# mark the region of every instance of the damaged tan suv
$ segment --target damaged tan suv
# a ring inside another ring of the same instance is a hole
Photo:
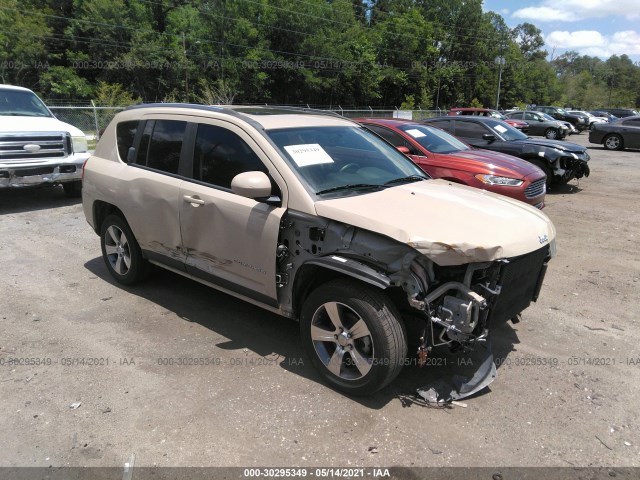
[[[444,345],[464,351],[486,341],[490,328],[516,317],[538,297],[548,261],[555,253],[555,229],[547,217],[537,209],[513,199],[440,180],[432,180],[408,158],[378,136],[347,119],[312,110],[262,107],[214,107],[180,104],[154,104],[128,108],[113,119],[85,167],[82,193],[85,217],[99,236],[107,269],[118,282],[129,285],[144,279],[153,263],[269,310],[300,321],[302,342],[327,383],[350,394],[369,394],[392,382],[411,355],[423,363],[433,346]],[[496,376],[492,358],[482,377]],[[418,348],[409,352],[408,343]]]

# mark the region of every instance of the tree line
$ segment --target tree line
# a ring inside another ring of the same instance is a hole
[[[636,107],[640,105],[640,67],[624,54],[605,60],[570,52],[549,60],[540,29],[527,22],[510,29],[498,13],[482,11],[482,0],[0,0],[0,81],[33,89],[50,102],[85,102],[92,100],[104,105],[119,105],[145,101],[182,101],[206,103],[261,103],[358,106],[386,106],[429,109],[459,106],[495,106],[500,77],[500,108],[537,104],[558,104],[591,109],[606,106]]]

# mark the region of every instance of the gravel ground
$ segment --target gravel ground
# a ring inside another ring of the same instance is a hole
[[[0,192],[0,311],[2,334],[0,338],[1,466],[121,466],[135,455],[135,466],[640,466],[640,412],[637,401],[640,393],[640,258],[637,247],[640,236],[640,151],[609,152],[590,144],[592,176],[548,194],[546,211],[558,229],[558,256],[551,262],[539,302],[524,312],[522,323],[502,327],[494,334],[494,350],[500,362],[497,381],[481,393],[450,409],[429,408],[414,400],[414,389],[451,370],[456,357],[437,356],[448,367],[407,367],[393,385],[369,398],[349,398],[322,385],[298,341],[298,325],[168,272],[156,272],[149,282],[133,289],[114,285],[100,257],[99,239],[86,223],[79,202],[66,199],[61,188]],[[176,365],[181,358],[194,358],[205,365]],[[30,359],[31,365],[9,365],[10,358]],[[586,133],[570,139],[588,146]]]

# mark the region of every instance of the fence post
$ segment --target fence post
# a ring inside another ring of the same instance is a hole
[[[96,131],[96,141],[100,139],[99,137],[100,137],[98,121],[97,111],[96,106],[93,100],[91,100],[91,104],[93,108],[94,118],[95,125]]]

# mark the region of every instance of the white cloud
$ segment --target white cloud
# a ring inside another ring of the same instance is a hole
[[[517,10],[513,13],[513,18],[542,22],[562,21],[563,22],[573,22],[591,18],[597,18],[617,16],[622,16],[631,20],[636,19],[640,17],[638,0],[542,0],[539,6],[522,8]]]
[[[554,31],[544,37],[547,47],[551,48],[574,50],[581,54],[606,58],[612,55],[640,55],[640,33],[632,30],[617,32],[610,36],[606,36],[597,31]]]

